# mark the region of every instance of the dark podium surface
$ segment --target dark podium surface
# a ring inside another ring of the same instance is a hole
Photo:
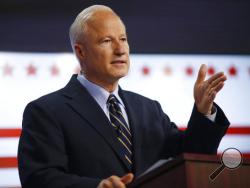
[[[241,164],[238,168],[233,170],[226,168],[212,181],[208,178],[221,164],[221,160],[219,156],[211,155],[195,154],[191,154],[185,153],[163,164],[151,171],[146,174],[135,179],[127,188],[223,188],[250,188],[250,159],[243,159]]]

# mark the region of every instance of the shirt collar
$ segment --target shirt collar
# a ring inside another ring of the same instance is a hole
[[[77,78],[80,83],[85,87],[90,94],[97,102],[102,108],[105,107],[106,107],[106,103],[108,99],[108,98],[111,93],[110,93],[100,86],[88,80],[87,79],[84,75],[80,74],[78,74]],[[118,93],[119,89],[118,85],[112,93],[118,100],[120,104],[124,107],[125,107],[124,104],[121,99]]]

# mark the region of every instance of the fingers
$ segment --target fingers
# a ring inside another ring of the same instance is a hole
[[[212,103],[213,102],[215,98],[217,93],[223,88],[224,84],[224,82],[220,82],[216,87],[212,88],[209,90],[207,95],[208,99],[208,103]]]
[[[112,176],[107,179],[111,182],[112,185],[112,188],[125,188],[125,184],[122,182],[120,177],[116,176]]]
[[[224,81],[226,81],[226,76],[222,73],[220,73],[220,76],[216,75],[217,76],[212,79],[207,81],[206,80],[207,84],[205,84],[207,88],[205,89],[210,93],[214,91],[218,92],[222,89],[224,85]],[[214,81],[211,81],[212,80]]]
[[[108,178],[101,181],[98,186],[97,188],[125,188],[125,184],[122,182],[118,176],[112,176]]]
[[[215,87],[221,83],[224,83],[222,82],[226,81],[226,77],[223,73],[223,75],[219,77],[210,83],[210,87],[212,88]]]
[[[214,92],[218,93],[223,87],[224,85],[224,81],[218,81],[220,82],[216,83],[216,86],[214,83],[213,87],[211,86],[210,85],[207,89],[208,95],[210,95]]]
[[[125,184],[127,184],[131,183],[134,177],[135,176],[131,173],[126,174],[125,176],[121,177],[121,181]]]
[[[111,182],[109,180],[105,179],[106,180],[102,180],[100,184],[99,184],[97,188],[112,188],[113,187]]]
[[[221,79],[221,81],[224,80],[225,82],[226,78],[226,77],[223,72],[218,72],[220,73],[216,73],[216,74],[212,76],[207,80],[208,84],[212,84],[217,81],[219,80],[217,79]]]
[[[97,188],[126,188],[126,184],[130,183],[133,180],[134,176],[132,173],[129,173],[124,176],[120,178],[121,177],[115,176],[111,176],[108,178],[101,181]]]
[[[207,68],[205,64],[202,64],[199,70],[198,75],[196,82],[197,83],[199,84],[200,83],[204,81],[206,76]]]
[[[224,82],[219,82],[216,86],[211,89],[212,90],[216,92],[218,92],[223,88],[224,84]]]

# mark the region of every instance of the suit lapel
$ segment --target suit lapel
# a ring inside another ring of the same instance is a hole
[[[127,169],[126,162],[123,156],[121,156],[122,152],[121,151],[121,147],[116,137],[116,134],[111,125],[108,119],[101,108],[95,100],[88,92],[85,87],[84,87],[76,80],[77,75],[73,75],[70,81],[64,89],[63,95],[70,99],[66,101],[74,110],[77,113],[84,119],[88,121],[89,125],[91,125],[97,132],[113,150],[123,163],[125,167]]]

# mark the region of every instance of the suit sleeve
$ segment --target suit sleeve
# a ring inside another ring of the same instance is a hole
[[[81,188],[85,187],[92,188],[96,188],[101,180],[92,178],[78,176],[77,174],[69,174],[67,153],[66,152],[63,133],[57,121],[45,106],[40,105],[35,102],[33,102],[26,106],[23,117],[22,131],[19,143],[18,152],[18,166],[21,183],[23,188],[60,188]]]
[[[193,111],[189,120],[187,129],[185,132],[184,147],[184,151],[187,152],[191,152],[209,154],[216,154],[217,152],[218,147],[222,138],[225,134],[227,130],[230,123],[222,110],[218,105],[214,103],[217,109],[217,113],[216,117],[215,122],[214,122],[210,120],[202,114],[198,112],[198,111],[195,105],[194,106]]]
[[[165,141],[163,155],[164,158],[178,155],[184,152],[193,153],[216,154],[219,145],[222,138],[225,134],[230,123],[229,122],[224,113],[218,105],[214,103],[217,109],[217,113],[216,117],[215,122],[210,120],[202,114],[198,112],[196,106],[194,105],[192,113],[186,130],[184,131],[179,130],[175,123],[171,122],[169,117],[163,113],[160,107],[159,102],[157,107],[159,107],[163,118],[162,125],[164,129],[165,135]]]

